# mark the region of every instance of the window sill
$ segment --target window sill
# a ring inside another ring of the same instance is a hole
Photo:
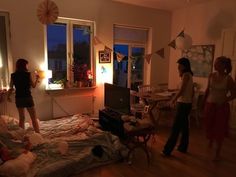
[[[61,92],[79,91],[88,90],[93,90],[97,88],[97,86],[93,86],[91,87],[74,87],[68,88],[54,89],[46,89],[44,90],[48,93]]]

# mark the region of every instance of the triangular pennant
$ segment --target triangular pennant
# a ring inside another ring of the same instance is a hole
[[[176,49],[176,42],[177,41],[173,40],[167,45],[169,46],[175,49]]]
[[[161,48],[161,49],[155,52],[156,54],[163,58],[165,58],[164,49],[165,48]]]
[[[182,30],[178,35],[177,37],[185,37],[184,30]]]
[[[149,64],[152,56],[152,54],[148,54],[144,56],[148,64]]]
[[[112,49],[111,49],[105,45],[104,52],[104,53],[108,54],[112,52]]]
[[[129,56],[129,57],[131,60],[135,60],[137,58],[133,56]]]
[[[94,36],[93,41],[93,42],[95,46],[102,43],[98,37]]]
[[[122,61],[125,56],[122,54],[118,52],[116,52],[117,61],[120,62]]]
[[[90,29],[88,28],[90,27],[83,27],[83,33],[81,34],[86,35],[87,35],[91,33]]]

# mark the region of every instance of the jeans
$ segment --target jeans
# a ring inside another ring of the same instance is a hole
[[[183,152],[187,152],[189,140],[189,122],[188,118],[191,110],[192,104],[190,103],[184,103],[178,102],[177,104],[176,113],[174,121],[172,128],[171,133],[165,146],[164,147],[163,153],[167,155],[170,155],[174,148],[176,144],[180,133],[182,134],[178,148],[179,151]]]

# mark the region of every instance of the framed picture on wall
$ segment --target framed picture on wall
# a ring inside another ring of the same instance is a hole
[[[195,77],[208,77],[211,72],[212,72],[213,66],[214,55],[215,47],[214,45],[192,45],[190,49],[185,50],[182,52],[182,56],[188,58],[190,61],[192,70]]]
[[[111,52],[108,53],[103,51],[99,51],[99,63],[111,63]]]

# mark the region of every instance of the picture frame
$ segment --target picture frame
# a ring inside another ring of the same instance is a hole
[[[99,63],[111,63],[111,52],[106,52],[103,50],[104,51],[99,51]]]
[[[193,73],[193,76],[198,77],[208,77],[211,72],[212,72],[213,68],[214,53],[215,49],[215,45],[192,45],[191,48],[182,51],[182,57],[184,57],[188,58],[191,64],[191,68]]]

